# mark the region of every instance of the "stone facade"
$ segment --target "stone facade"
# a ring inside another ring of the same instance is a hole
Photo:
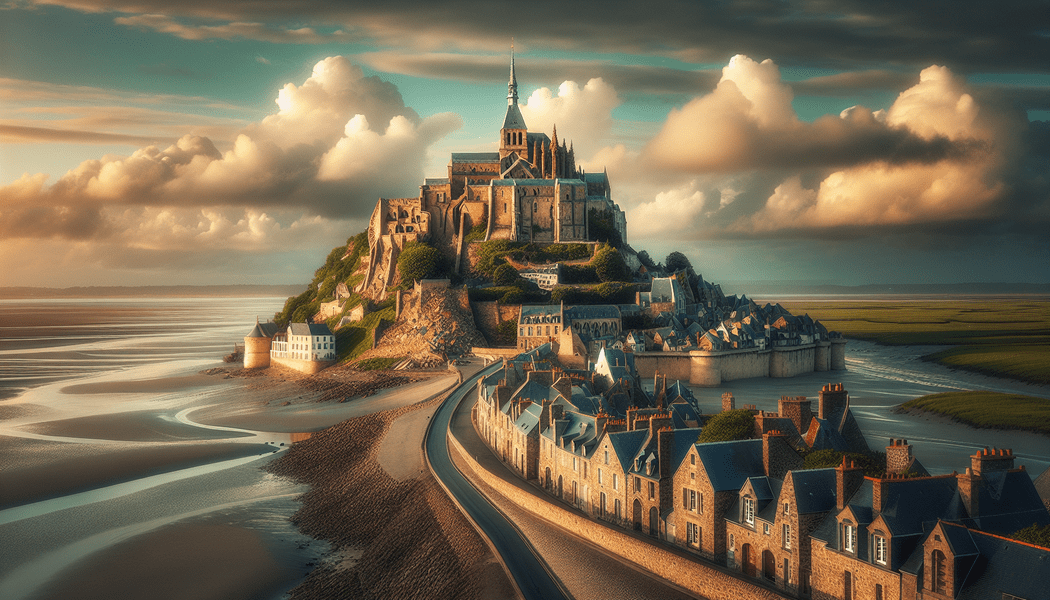
[[[454,259],[457,269],[461,267],[467,235],[476,227],[484,227],[484,238],[547,243],[588,241],[588,220],[591,209],[612,214],[622,238],[626,240],[626,220],[624,214],[612,200],[608,176],[604,173],[590,174],[577,168],[573,148],[558,140],[556,127],[550,137],[542,133],[529,132],[517,104],[517,85],[512,59],[506,118],[500,131],[498,152],[453,153],[447,167],[447,177],[425,179],[417,198],[379,199],[369,224],[369,252],[364,279],[356,290],[375,299],[386,297],[386,288],[395,280],[397,257],[408,241],[426,241]]]

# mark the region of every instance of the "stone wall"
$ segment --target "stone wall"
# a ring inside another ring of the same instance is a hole
[[[882,586],[882,600],[901,600],[901,577],[899,572],[891,570],[853,558],[842,553],[828,549],[823,541],[811,538],[812,557],[811,568],[811,596],[813,600],[837,600],[844,596],[846,573],[849,573],[852,597],[857,600],[873,600],[876,596],[876,585]]]
[[[331,365],[335,364],[335,361],[312,361],[297,359],[271,357],[271,364],[282,366],[296,370],[306,374],[315,374]]]
[[[769,359],[769,376],[774,378],[793,377],[803,373],[813,372],[815,368],[815,349],[813,344],[789,349],[774,348]]]
[[[516,323],[519,319],[521,305],[504,305],[494,301],[488,302],[474,302],[470,304],[475,324],[491,345],[495,345],[497,336],[496,331],[498,325],[501,321],[512,320]],[[516,350],[515,355],[521,352]]]
[[[769,350],[748,349],[717,352],[702,351],[680,352],[635,352],[635,364],[640,376],[645,379],[654,376],[657,372],[670,378],[687,381],[693,386],[716,387],[723,382],[756,377],[792,377],[805,373],[824,370],[819,367],[826,364],[832,368],[844,369],[844,339],[838,344],[825,342],[802,346]],[[818,352],[818,346],[825,349]],[[819,356],[822,364],[817,364]],[[839,357],[836,363],[836,351]]]
[[[594,521],[580,514],[538,497],[490,473],[479,465],[463,448],[455,437],[449,434],[450,449],[472,472],[467,476],[480,479],[526,511],[589,541],[614,554],[634,563],[643,569],[691,592],[712,600],[766,599],[770,600],[788,598],[773,591],[738,578],[726,570],[692,560],[684,553],[655,545],[643,536]]]

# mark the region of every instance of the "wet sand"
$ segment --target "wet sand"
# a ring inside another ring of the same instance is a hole
[[[275,447],[265,444],[170,444],[159,447],[115,448],[0,436],[0,454],[6,458],[0,488],[0,509],[120,483],[165,472],[236,458],[272,453]]]
[[[173,416],[165,412],[147,411],[138,411],[41,422],[21,427],[22,430],[52,436],[104,440],[138,442],[167,442],[174,441],[224,439],[251,436],[251,433],[213,430],[190,426],[177,422]]]
[[[139,537],[99,553],[89,561],[70,569],[61,580],[45,587],[36,598],[49,599],[111,600],[117,598],[125,600],[179,600],[190,598],[205,600],[235,600],[265,597],[269,590],[293,583],[299,575],[282,567],[259,536],[250,530],[221,524],[177,524],[162,529],[151,535]]]
[[[105,394],[138,393],[183,392],[196,387],[215,385],[223,383],[223,379],[203,374],[195,375],[141,380],[115,381],[72,385],[61,388],[60,392],[66,394]]]

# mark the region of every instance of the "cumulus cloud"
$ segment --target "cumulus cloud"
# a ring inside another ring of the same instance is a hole
[[[182,234],[169,239],[198,249],[221,243],[237,245],[279,233],[321,217],[351,219],[366,216],[378,196],[413,192],[420,181],[428,146],[462,125],[458,115],[442,114],[422,119],[404,103],[396,87],[375,77],[367,77],[344,57],[332,57],[319,62],[302,85],[288,84],[277,93],[277,112],[243,129],[223,152],[208,137],[187,134],[168,146],[147,145],[126,156],[112,155],[85,161],[48,186],[46,174],[26,175],[0,189],[0,239],[43,238],[123,240],[129,246],[147,239],[160,239],[169,228]],[[273,211],[290,211],[297,216],[283,226],[272,220]],[[130,231],[142,233],[133,239],[125,238]],[[34,134],[7,129],[8,134]]]
[[[587,154],[596,150],[609,131],[612,123],[612,112],[620,103],[616,90],[600,78],[591,79],[582,87],[574,81],[565,81],[558,87],[557,94],[545,87],[538,89],[520,106],[522,115],[532,131],[551,132],[556,125],[561,125],[560,140],[571,140],[578,151]]]

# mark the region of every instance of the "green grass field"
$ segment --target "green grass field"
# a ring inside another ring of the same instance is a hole
[[[947,366],[1035,383],[1050,384],[1050,301],[1041,299],[1003,298],[999,299],[965,300],[811,301],[781,303],[794,314],[807,314],[823,323],[829,330],[842,332],[846,337],[893,345],[949,345],[954,347],[929,355],[924,358]]]
[[[900,408],[928,411],[944,415],[964,423],[978,427],[1006,429],[1019,429],[1050,434],[1050,400],[1021,395],[982,391],[967,391],[934,394],[925,396],[903,403]]]

